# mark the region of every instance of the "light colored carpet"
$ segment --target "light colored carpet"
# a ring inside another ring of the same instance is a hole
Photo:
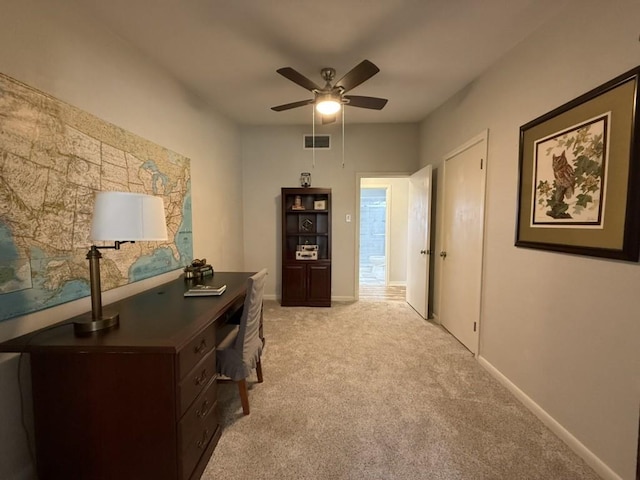
[[[266,301],[264,312],[267,346],[263,359],[264,384],[252,384],[249,393],[251,414],[243,417],[236,386],[231,384],[220,385],[220,406],[224,431],[202,479],[206,480],[363,479],[465,479],[481,480],[486,479],[594,480],[599,478],[590,468],[482,368],[468,351],[438,326],[423,320],[404,302],[394,301],[382,302],[366,301],[335,305],[331,308],[280,307],[275,301]]]

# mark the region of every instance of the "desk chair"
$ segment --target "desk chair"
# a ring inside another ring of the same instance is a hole
[[[221,383],[230,381],[237,383],[244,415],[250,414],[246,379],[255,367],[259,383],[263,382],[261,363],[260,358],[263,347],[263,342],[259,335],[260,323],[262,314],[263,292],[267,273],[267,269],[263,269],[248,279],[247,290],[243,311],[239,325],[230,325],[222,329],[221,336],[222,340],[217,346],[217,372],[228,378],[219,380]]]

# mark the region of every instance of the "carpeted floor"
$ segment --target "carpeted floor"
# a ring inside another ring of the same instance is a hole
[[[281,307],[275,301],[266,301],[264,309],[266,348],[263,358],[264,383],[252,385],[249,392],[251,414],[243,417],[236,386],[225,383],[219,386],[220,408],[223,420],[223,434],[203,476],[202,480],[370,479],[427,480],[484,479],[594,480],[599,478],[590,468],[482,368],[468,351],[439,327],[421,319],[404,301],[363,301],[326,308]]]

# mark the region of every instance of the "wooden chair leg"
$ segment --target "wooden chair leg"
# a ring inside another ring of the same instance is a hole
[[[263,381],[263,377],[261,363],[261,359],[260,361],[259,357],[256,366],[256,370],[258,381],[258,383],[262,383]]]
[[[239,388],[239,392],[242,406],[244,415],[249,415],[250,412],[249,405],[247,386],[246,379],[242,379],[237,382]]]

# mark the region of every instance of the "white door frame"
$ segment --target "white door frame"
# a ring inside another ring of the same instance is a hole
[[[361,180],[364,178],[377,178],[381,179],[388,178],[406,178],[410,177],[411,173],[397,172],[356,172],[355,205],[355,213],[352,219],[355,217],[355,242],[354,281],[354,297],[356,301],[359,299],[359,289],[360,285],[359,280],[359,275],[360,263],[359,259],[360,249],[360,212]],[[389,204],[387,208],[389,212]],[[389,270],[387,267],[387,275]]]
[[[485,240],[486,222],[486,183],[487,179],[486,175],[488,160],[488,150],[489,130],[487,129],[448,153],[444,156],[441,164],[444,170],[445,162],[468,149],[485,140],[484,165],[483,164],[484,175],[484,180],[481,186],[481,194],[482,202],[481,209],[482,226],[481,255],[480,290],[478,310],[479,314],[477,321],[477,341],[475,353],[476,358],[480,356],[480,336],[483,313],[483,305],[485,273],[486,244]],[[447,248],[444,244],[444,228],[441,228],[440,237],[440,248]],[[443,267],[439,268],[438,282],[441,287],[443,286]],[[442,306],[442,288],[439,288],[439,305]],[[444,202],[445,194],[445,181],[443,181],[442,190],[442,198]],[[441,211],[444,213],[444,204]],[[441,312],[437,312],[439,317]],[[439,319],[438,323],[442,324]],[[443,262],[441,258],[440,262]]]

